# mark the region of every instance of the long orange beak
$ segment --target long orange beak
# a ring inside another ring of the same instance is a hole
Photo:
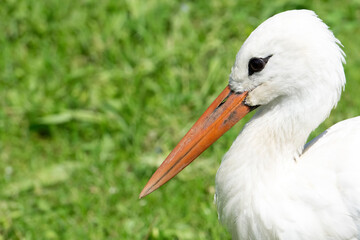
[[[151,193],[175,176],[195,159],[204,151],[248,113],[253,109],[243,103],[247,95],[247,92],[241,93],[236,93],[230,90],[228,85],[213,102],[199,119],[177,145],[160,166],[152,176],[138,197],[141,198]]]

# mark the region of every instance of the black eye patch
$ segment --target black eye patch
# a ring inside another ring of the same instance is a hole
[[[268,61],[272,55],[269,56],[265,58],[255,58],[255,57],[250,59],[249,61],[248,68],[248,74],[251,75],[256,72],[259,72],[264,69],[265,66]]]

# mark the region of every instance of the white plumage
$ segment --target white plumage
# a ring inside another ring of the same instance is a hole
[[[330,128],[304,147],[309,134],[327,117],[338,101],[345,82],[345,77],[343,69],[344,55],[339,42],[328,28],[311,10],[295,10],[278,14],[261,24],[249,37],[240,49],[230,75],[229,86],[235,92],[249,91],[246,101],[249,106],[260,106],[252,119],[248,122],[224,157],[216,177],[216,199],[220,221],[227,226],[234,239],[283,239],[287,240],[314,239],[360,239],[360,116],[339,123]],[[249,60],[254,57],[264,58],[271,56],[263,70],[249,75],[248,68]]]

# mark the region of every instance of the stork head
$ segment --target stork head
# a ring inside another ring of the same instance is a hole
[[[270,18],[255,29],[242,46],[236,57],[235,63],[232,68],[229,80],[229,84],[221,94],[215,100],[165,160],[151,178],[139,196],[144,197],[161,186],[173,177],[190,163],[250,111],[259,106],[265,107],[270,104],[279,103],[279,101],[294,102],[302,102],[310,105],[314,103],[326,105],[324,112],[318,115],[323,119],[336,104],[339,99],[342,89],[345,83],[345,77],[342,65],[344,61],[344,54],[339,46],[341,44],[323,22],[318,18],[314,12],[306,10],[294,10],[278,14]]]
[[[263,106],[280,97],[300,98],[302,102],[305,98],[312,101],[319,101],[322,96],[327,99],[321,99],[322,103],[328,102],[330,110],[338,101],[345,82],[345,77],[343,68],[344,54],[340,47],[341,43],[334,36],[327,26],[318,18],[314,12],[307,10],[293,10],[278,14],[268,19],[254,30],[242,46],[236,57],[235,63],[230,74],[229,83],[230,88],[236,92],[249,92],[246,103],[251,106]]]

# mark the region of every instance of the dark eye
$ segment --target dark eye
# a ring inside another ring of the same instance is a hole
[[[265,66],[269,59],[272,55],[269,56],[265,58],[251,58],[248,65],[248,69],[249,75],[251,75],[256,72],[259,72],[264,69]]]

